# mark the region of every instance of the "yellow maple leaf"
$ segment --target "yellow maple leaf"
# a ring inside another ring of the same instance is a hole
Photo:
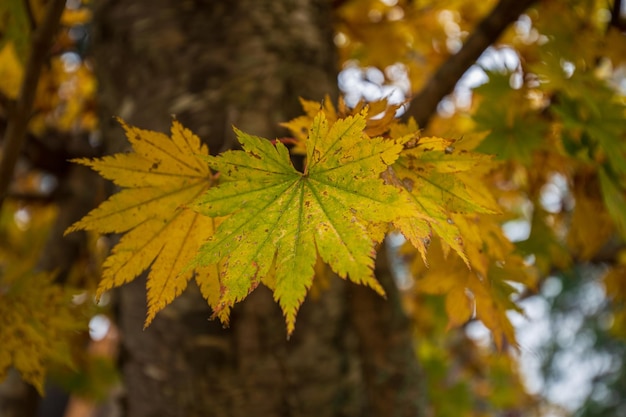
[[[98,296],[105,291],[131,281],[148,268],[147,289],[148,310],[146,326],[150,323],[157,313],[181,294],[194,274],[203,295],[211,306],[216,306],[219,293],[218,265],[208,265],[191,270],[187,267],[204,241],[213,234],[216,220],[204,217],[185,207],[211,186],[213,178],[209,168],[199,155],[208,155],[208,150],[192,132],[184,128],[178,121],[172,121],[171,138],[164,134],[129,126],[122,122],[127,137],[133,148],[133,153],[112,155],[97,159],[80,159],[75,162],[91,167],[104,177],[111,180],[122,189],[69,228],[66,233],[82,229],[103,233],[125,233],[104,262],[102,280],[98,289]]]
[[[399,159],[392,167],[398,184],[409,191],[411,201],[423,216],[406,216],[394,222],[396,226],[418,249],[425,260],[425,243],[430,241],[429,229],[442,238],[448,248],[452,248],[469,266],[469,261],[465,253],[461,234],[453,219],[453,213],[498,213],[500,208],[488,191],[476,178],[475,170],[482,170],[491,160],[490,156],[473,152],[463,149],[455,149],[454,140],[435,137],[419,138],[414,146],[404,151]],[[406,129],[396,128],[391,134],[406,133]]]
[[[289,129],[293,136],[295,142],[295,146],[292,152],[299,154],[306,154],[306,143],[309,131],[314,119],[319,111],[323,111],[329,123],[334,123],[340,118],[344,118],[355,115],[362,114],[367,114],[366,125],[364,133],[369,136],[377,136],[384,135],[394,124],[395,114],[400,105],[390,105],[385,98],[383,99],[368,103],[362,100],[353,108],[348,107],[341,96],[336,109],[328,95],[325,99],[322,103],[314,101],[300,99],[301,105],[305,114],[297,117],[280,125]]]

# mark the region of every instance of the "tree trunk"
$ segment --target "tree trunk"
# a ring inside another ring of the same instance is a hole
[[[420,415],[418,401],[406,400],[407,393],[419,393],[419,378],[402,376],[385,383],[382,400],[374,386],[378,373],[392,361],[395,374],[400,373],[398,363],[409,373],[417,369],[406,318],[388,312],[397,308],[397,296],[388,298],[396,303],[371,301],[372,290],[347,291],[348,284],[336,278],[318,300],[308,299],[302,307],[293,337],[287,342],[284,320],[268,289],[260,288],[233,310],[230,329],[223,329],[218,322],[209,321],[210,311],[194,285],[160,314],[146,331],[142,331],[146,312],[145,281],[139,280],[119,290],[119,324],[122,334],[122,365],[125,384],[124,404],[127,417],[197,416],[347,416]],[[111,116],[118,115],[141,128],[168,131],[172,114],[209,144],[212,154],[235,146],[231,125],[256,135],[271,138],[283,135],[277,125],[300,113],[297,97],[319,100],[336,90],[335,61],[332,34],[331,1],[314,0],[184,0],[100,0],[95,3],[93,55],[100,85],[102,130],[110,152],[124,151],[123,134]],[[402,334],[395,340],[394,354],[384,354],[389,344],[373,342],[364,337],[366,323],[353,321],[350,317],[365,305],[380,309],[367,315],[380,318],[371,324],[379,334]],[[393,381],[400,381],[401,400],[393,399]],[[364,298],[364,302],[349,303],[345,297]],[[374,361],[361,355],[373,355]]]

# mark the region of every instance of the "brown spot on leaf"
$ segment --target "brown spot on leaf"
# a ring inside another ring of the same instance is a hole
[[[414,181],[410,178],[407,177],[402,179],[402,183],[405,188],[410,192],[413,190],[414,185]]]

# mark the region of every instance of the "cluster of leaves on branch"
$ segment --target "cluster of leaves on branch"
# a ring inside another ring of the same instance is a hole
[[[49,237],[56,221],[63,216],[56,204],[50,204],[68,165],[61,157],[80,149],[90,149],[89,144],[75,141],[96,128],[94,101],[95,81],[89,62],[78,59],[79,44],[85,37],[84,25],[89,21],[91,12],[76,2],[64,9],[59,24],[60,28],[36,85],[28,87],[25,82],[29,59],[38,29],[44,25],[49,0],[7,0],[0,2],[0,136],[2,140],[2,157],[7,146],[8,126],[24,119],[28,120],[27,138],[9,190],[0,194],[0,382],[13,367],[19,372],[23,380],[32,385],[42,394],[45,378],[49,371],[57,368],[75,369],[76,359],[85,355],[82,348],[89,318],[94,310],[84,292],[94,285],[89,283],[99,268],[79,258],[67,274],[56,269],[47,270],[42,264],[50,244]],[[17,104],[23,91],[30,87],[36,87],[33,106],[25,115],[19,113]],[[49,51],[40,51],[47,56]]]
[[[618,338],[625,338],[624,311],[624,222],[626,214],[626,128],[626,104],[623,84],[626,61],[626,38],[624,34],[624,16],[619,11],[620,2],[605,3],[591,0],[536,2],[492,47],[482,63],[486,80],[474,90],[471,107],[453,95],[445,100],[454,107],[446,118],[435,118],[428,126],[428,134],[481,142],[473,149],[495,156],[495,169],[485,175],[482,181],[496,199],[503,213],[501,217],[479,215],[462,236],[470,259],[477,257],[469,253],[468,238],[493,236],[500,245],[486,244],[493,250],[499,246],[511,250],[508,263],[492,265],[502,269],[488,269],[487,274],[503,272],[501,284],[489,288],[493,296],[503,300],[511,295],[506,281],[520,279],[528,285],[522,296],[529,297],[546,277],[590,263],[606,271],[602,281],[613,306],[609,330]],[[348,1],[339,13],[337,46],[346,62],[378,67],[384,72],[386,85],[394,85],[393,71],[386,71],[402,61],[411,81],[410,94],[420,92],[431,75],[472,31],[478,19],[494,6],[495,2],[458,2],[450,0],[443,11],[429,2],[371,2],[373,13]],[[414,311],[416,324],[439,320],[437,314],[447,310],[449,317],[467,317],[468,308],[463,305],[468,287],[481,270],[474,265],[471,270],[460,268],[464,259],[453,251],[441,262],[443,254],[431,245],[427,266],[410,246],[402,250],[412,260],[410,271],[415,280],[411,290],[407,292],[407,303]],[[433,358],[432,339],[435,332],[421,329],[419,356],[424,364]],[[512,244],[501,235],[500,223],[520,224],[528,232]],[[459,357],[439,344],[440,366],[450,366]],[[443,401],[438,403],[437,415],[468,415],[456,408],[452,413]],[[441,294],[445,297],[439,309],[431,308],[430,294]],[[381,27],[386,36],[376,37],[367,29],[373,26]],[[510,64],[497,56],[512,53],[518,62]],[[459,3],[470,4],[476,13],[469,12]],[[524,279],[519,272],[525,268],[532,268]],[[535,283],[525,280],[534,276],[539,280]],[[389,44],[386,39],[401,40]]]
[[[406,67],[411,86],[411,91],[416,92],[423,86],[430,74],[448,58],[459,49],[463,40],[477,24],[495,5],[496,1],[469,2],[461,0],[448,0],[440,2],[424,1],[391,1],[364,0],[360,1],[349,1],[337,10],[336,41],[343,62],[356,62],[363,67],[373,67],[384,69],[399,62]]]
[[[60,23],[63,29],[56,40],[49,64],[44,67],[37,89],[33,115],[29,123],[29,133],[40,136],[50,131],[93,130],[97,127],[94,102],[95,82],[90,64],[76,58],[81,38],[77,38],[76,31],[84,32],[84,25],[91,19],[91,13],[87,8],[65,8]],[[0,3],[0,72],[0,103],[4,104],[17,98],[24,76],[24,71],[34,30],[42,21],[47,1],[31,0],[26,1],[8,0]],[[10,106],[1,106],[0,113],[5,118],[10,110]]]
[[[381,295],[385,294],[372,273],[377,248],[392,225],[413,243],[425,261],[430,240],[439,236],[445,253],[453,250],[467,263],[461,269],[478,268],[474,284],[458,282],[458,294],[451,304],[461,300],[462,311],[450,309],[452,323],[461,324],[473,316],[474,296],[478,302],[478,314],[497,335],[498,345],[505,337],[514,343],[514,335],[504,311],[512,306],[508,296],[494,297],[492,287],[503,279],[485,274],[491,263],[507,260],[511,247],[502,247],[496,234],[491,252],[482,251],[486,241],[478,237],[463,244],[462,231],[479,218],[465,219],[469,213],[494,213],[500,209],[476,177],[476,172],[489,170],[491,157],[466,149],[464,143],[435,137],[421,138],[414,123],[405,126],[386,116],[386,127],[369,118],[365,109],[342,118],[333,106],[302,102],[309,115],[286,124],[301,141],[306,157],[303,173],[294,169],[288,148],[279,141],[273,142],[236,131],[243,150],[228,151],[218,156],[210,156],[197,137],[174,121],[171,136],[124,126],[135,152],[79,162],[90,166],[124,189],[68,230],[86,229],[103,233],[126,232],[105,263],[100,292],[128,282],[151,266],[148,282],[148,315],[146,323],[182,292],[193,275],[216,314],[226,321],[230,307],[242,300],[261,283],[271,288],[286,317],[288,334],[294,331],[296,313],[315,277],[314,266],[319,256],[338,276],[370,286]],[[371,137],[364,132],[373,126],[386,136]],[[309,133],[305,140],[302,136],[303,126]]]
[[[45,371],[55,365],[72,366],[72,336],[76,337],[78,331],[86,326],[87,317],[85,305],[72,303],[72,297],[77,291],[69,286],[64,286],[54,282],[55,274],[47,271],[33,271],[32,266],[44,243],[46,231],[55,215],[55,209],[48,208],[36,211],[35,228],[24,234],[13,220],[12,211],[5,210],[0,217],[0,274],[0,338],[2,345],[0,352],[0,380],[3,380],[11,365],[21,373],[23,379],[37,388],[42,394]]]

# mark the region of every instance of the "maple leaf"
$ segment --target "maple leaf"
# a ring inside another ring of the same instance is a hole
[[[497,213],[500,209],[487,190],[476,178],[476,172],[481,170],[491,162],[491,156],[455,148],[455,140],[433,137],[419,138],[415,147],[405,150],[393,167],[394,174],[401,186],[408,190],[412,202],[421,216],[406,216],[394,222],[396,226],[418,249],[425,261],[426,248],[432,230],[469,265],[464,249],[460,231],[452,219],[452,213]]]
[[[206,157],[211,168],[220,171],[221,185],[210,189],[192,205],[201,214],[213,217],[230,215],[201,249],[195,265],[210,265],[225,258],[221,281],[223,306],[230,306],[244,298],[261,282],[272,288],[286,318],[288,335],[292,333],[298,309],[312,284],[317,254],[340,276],[369,286],[380,294],[385,293],[373,275],[375,244],[384,238],[384,230],[380,225],[393,220],[410,208],[399,189],[383,183],[379,174],[396,160],[402,148],[402,142],[370,137],[364,134],[366,113],[338,120],[330,127],[324,112],[320,111],[313,120],[306,147],[307,162],[302,173],[292,166],[287,148],[280,141],[274,145],[267,140],[235,130],[244,151],[228,151],[219,156]]]
[[[348,107],[343,98],[339,97],[337,110],[328,95],[322,103],[315,101],[300,99],[300,102],[305,114],[297,117],[280,125],[289,129],[292,133],[295,145],[291,152],[298,154],[306,154],[306,142],[308,137],[308,133],[314,119],[319,111],[323,111],[327,119],[330,123],[334,123],[339,119],[354,115],[361,114],[364,110],[367,111],[366,127],[363,132],[369,136],[377,136],[385,134],[394,123],[396,111],[402,106],[397,104],[389,104],[387,100],[383,99],[371,102],[360,101],[352,108]]]
[[[537,115],[535,110],[528,109],[527,91],[523,89],[512,89],[509,84],[510,74],[489,72],[490,82],[475,89],[476,94],[488,97],[477,110],[473,117],[477,130],[489,132],[477,148],[478,151],[496,155],[496,158],[504,160],[515,160],[527,164],[531,164],[533,152],[538,149],[546,148],[546,134],[548,130],[548,124]],[[503,106],[502,102],[515,102],[517,106]]]
[[[203,295],[212,307],[217,304],[219,290],[218,265],[207,265],[194,271],[187,268],[203,242],[213,233],[216,220],[207,218],[185,207],[189,203],[209,188],[212,182],[212,175],[209,168],[199,155],[208,155],[208,150],[193,133],[174,120],[171,129],[171,138],[164,134],[129,126],[122,122],[127,137],[135,152],[126,154],[117,154],[97,159],[80,159],[73,161],[92,168],[123,189],[115,194],[68,229],[66,233],[82,229],[103,233],[125,233],[103,264],[103,276],[97,292],[99,296],[105,291],[131,281],[148,268],[147,287],[148,312],[146,320],[146,327],[157,313],[181,294],[194,274]]]

